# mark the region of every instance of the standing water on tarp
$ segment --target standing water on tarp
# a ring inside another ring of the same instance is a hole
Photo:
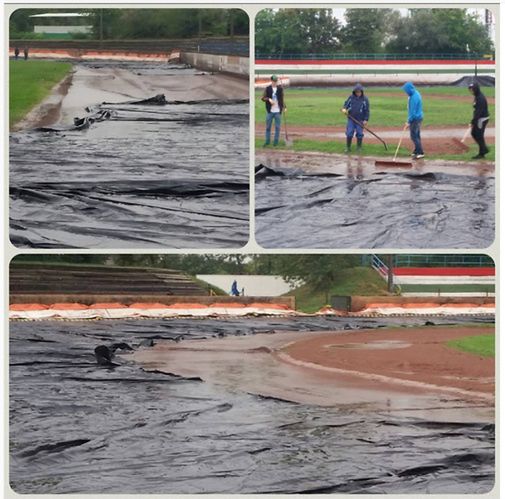
[[[424,173],[406,170],[398,171],[364,173],[351,166],[346,174],[314,173],[283,167],[258,167],[256,178],[256,241],[265,248],[481,248],[489,246],[494,240],[494,214],[495,182],[491,175],[463,175],[441,172],[430,172],[427,165]]]
[[[244,246],[248,239],[248,130],[249,112],[247,100],[227,99],[192,99],[190,92],[181,104],[179,96],[174,100],[167,89],[166,105],[132,104],[133,100],[116,94],[113,102],[127,102],[122,104],[90,103],[84,92],[80,118],[86,118],[85,106],[92,115],[98,111],[108,110],[107,119],[86,123],[80,127],[56,125],[39,129],[12,133],[10,137],[10,238],[15,245],[23,247],[80,247],[85,248],[136,247],[211,248]],[[132,77],[176,82],[179,74],[198,77],[196,70],[180,66],[170,67],[122,63],[122,78],[128,67]],[[89,67],[83,67],[80,74],[81,81],[88,77]],[[118,80],[112,73],[110,81],[102,76],[101,85]],[[70,101],[76,101],[75,90]],[[154,97],[150,93],[142,98]]]
[[[92,352],[97,345],[125,342],[137,349],[145,339],[184,341],[220,336],[265,333],[273,330],[316,331],[424,324],[423,318],[356,319],[332,318],[250,318],[221,320],[195,319],[89,322],[14,322],[10,324],[10,484],[17,493],[301,493],[305,492],[402,493],[485,493],[494,486],[494,423],[429,420],[351,407],[317,407],[257,396],[159,372],[146,372],[123,356],[116,368],[99,367]],[[473,322],[475,318],[441,319],[436,323]]]

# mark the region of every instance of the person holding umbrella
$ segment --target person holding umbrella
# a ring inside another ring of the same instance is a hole
[[[364,90],[362,85],[358,83],[354,88],[351,94],[344,103],[342,111],[348,118],[346,130],[346,147],[345,152],[350,154],[353,136],[356,135],[357,141],[357,150],[360,151],[362,147],[363,138],[364,136],[363,127],[367,125],[370,114],[370,107],[368,98],[364,94]]]
[[[281,113],[287,109],[284,103],[284,91],[282,86],[277,84],[279,78],[275,75],[271,75],[271,84],[265,88],[265,90],[262,96],[262,101],[265,102],[266,110],[267,114],[266,119],[266,125],[265,142],[263,147],[270,145],[272,123],[275,122],[275,128],[273,146],[277,146],[279,142],[281,123]]]
[[[481,92],[479,84],[475,82],[470,84],[468,87],[469,91],[474,95],[474,101],[473,105],[474,111],[472,120],[470,125],[471,127],[471,135],[479,147],[479,153],[471,159],[482,159],[489,152],[484,139],[484,135],[487,124],[489,120],[489,116],[487,100],[483,93]]]

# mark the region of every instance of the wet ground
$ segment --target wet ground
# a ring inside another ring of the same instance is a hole
[[[285,153],[276,151],[257,153],[256,196],[256,241],[266,248],[486,248],[494,241],[494,211],[495,189],[494,168],[487,164],[465,164],[436,161],[420,161],[411,168],[375,168],[373,158]]]
[[[152,247],[201,248],[241,247],[248,241],[248,192],[249,188],[247,83],[221,76],[201,74],[192,68],[149,63],[78,64],[70,89],[61,104],[60,122],[42,128],[11,133],[10,140],[10,240],[18,247],[59,248],[148,248]],[[73,117],[92,116],[103,110],[110,111],[106,118],[81,129],[72,128]],[[164,92],[168,105],[134,104],[130,102],[152,97]]]
[[[119,367],[98,367],[92,352],[97,345],[125,341],[136,349],[141,341],[150,338],[188,342],[195,339],[286,330],[313,331],[424,324],[424,319],[265,318],[261,319],[199,320],[163,320],[76,322],[14,322],[10,324],[10,484],[17,493],[268,493],[308,492],[399,493],[484,493],[494,487],[494,422],[469,417],[464,421],[393,414],[387,411],[367,411],[360,407],[306,405],[235,391],[199,380],[145,371],[124,356],[115,357]],[[459,319],[436,319],[436,324],[452,324]],[[480,320],[461,318],[465,322]]]

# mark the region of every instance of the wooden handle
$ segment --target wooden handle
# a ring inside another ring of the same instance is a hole
[[[472,127],[471,125],[470,125],[465,132],[465,133],[462,139],[461,140],[462,143],[464,143],[469,134]]]
[[[404,126],[397,148],[396,149],[396,150],[393,161],[396,162],[397,154],[398,154],[401,143],[405,134],[406,128],[407,130],[407,125]]]

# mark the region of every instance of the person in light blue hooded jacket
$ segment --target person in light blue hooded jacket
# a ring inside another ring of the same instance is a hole
[[[421,95],[412,82],[406,82],[402,88],[408,96],[408,116],[406,126],[408,126],[410,130],[410,136],[414,146],[414,150],[411,156],[415,159],[420,159],[424,157],[424,152],[422,146],[420,132],[422,121],[424,116],[423,113],[422,99]]]

